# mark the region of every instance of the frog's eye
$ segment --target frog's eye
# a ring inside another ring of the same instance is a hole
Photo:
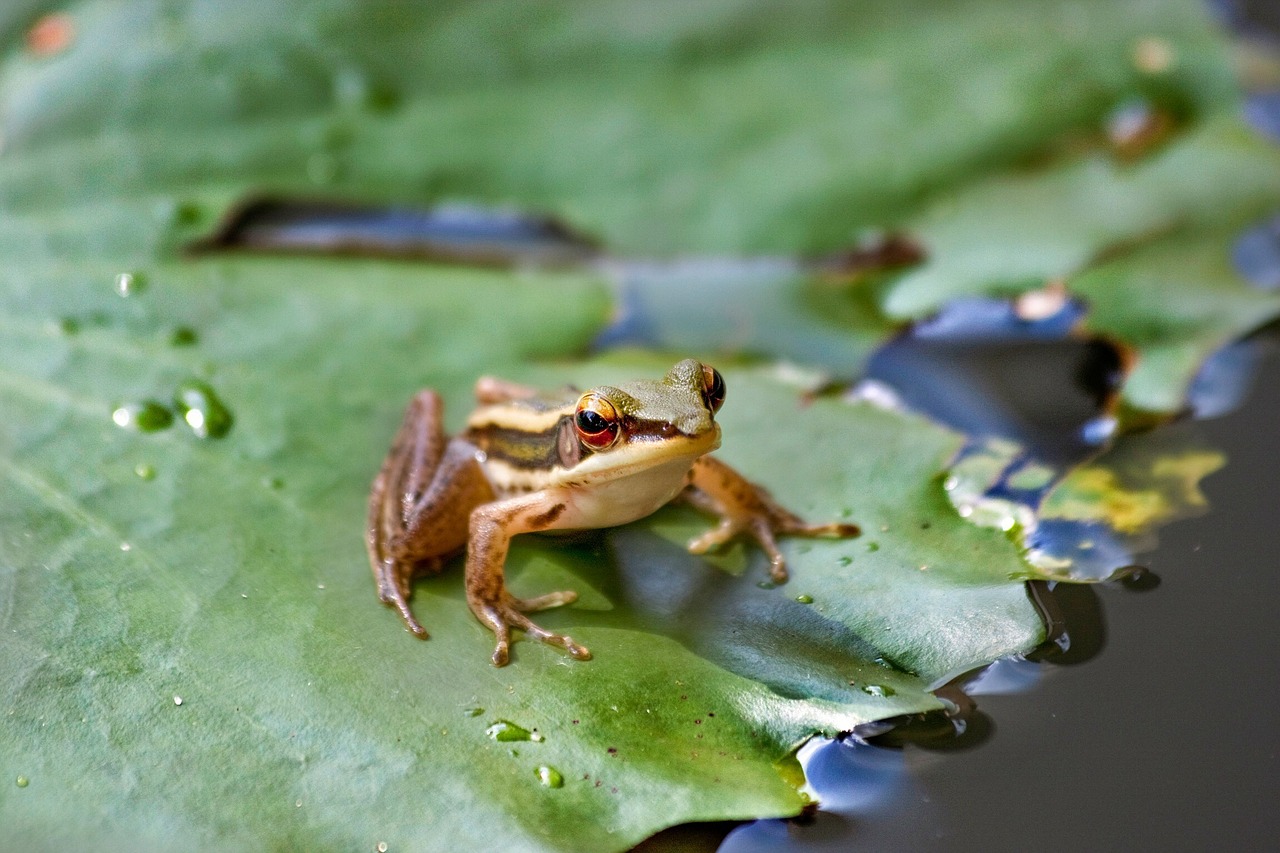
[[[580,399],[574,418],[574,425],[580,440],[587,446],[597,450],[609,447],[617,440],[619,433],[619,415],[613,404],[606,399],[594,394],[587,394]]]
[[[706,364],[702,365],[703,385],[702,393],[708,407],[713,414],[717,412],[724,402],[726,392],[726,388],[722,375],[714,368]]]

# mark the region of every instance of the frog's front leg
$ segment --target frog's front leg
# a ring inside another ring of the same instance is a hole
[[[575,659],[588,660],[591,656],[587,648],[576,643],[569,637],[548,631],[530,620],[524,613],[572,603],[578,597],[575,591],[554,592],[529,599],[514,598],[506,588],[504,569],[511,537],[520,533],[551,529],[566,506],[546,491],[528,494],[482,505],[471,511],[465,575],[467,600],[475,616],[495,633],[496,647],[491,659],[495,666],[505,666],[509,658],[511,628],[518,628],[543,642],[563,648]]]
[[[687,543],[689,551],[700,554],[726,543],[738,535],[746,533],[752,536],[770,558],[772,580],[778,584],[789,579],[785,559],[776,545],[775,534],[807,536],[846,537],[859,535],[861,529],[855,524],[840,523],[810,524],[779,505],[765,489],[747,480],[734,469],[712,457],[702,456],[694,463],[690,475],[690,485],[681,496],[700,509],[719,516],[719,525]]]

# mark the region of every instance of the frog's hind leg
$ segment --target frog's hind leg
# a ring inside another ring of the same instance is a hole
[[[539,389],[491,376],[486,375],[479,378],[474,387],[474,394],[476,402],[481,405],[488,405],[499,404],[516,400],[524,400],[533,398],[539,394]]]
[[[534,387],[487,375],[479,378],[474,387],[475,401],[480,405],[491,405],[530,399],[541,396],[544,391]],[[571,397],[576,396],[579,392],[576,387],[569,385],[560,389],[560,396]]]
[[[440,397],[432,391],[423,391],[413,399],[382,467],[373,484],[369,500],[366,541],[379,599],[399,612],[410,632],[423,639],[429,636],[409,607],[412,578],[417,574],[439,572],[448,556],[465,545],[468,513],[476,504],[492,499],[492,492],[475,457],[475,448],[465,442],[448,440],[442,429]]]

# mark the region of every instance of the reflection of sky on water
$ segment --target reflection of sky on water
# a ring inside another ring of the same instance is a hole
[[[1250,228],[1238,237],[1232,248],[1232,259],[1236,268],[1243,277],[1256,287],[1266,290],[1280,289],[1280,216],[1275,216]],[[1277,93],[1277,113],[1280,113],[1280,93]],[[1277,120],[1280,124],[1280,115]]]
[[[1005,695],[1022,692],[1033,687],[1041,680],[1043,673],[1042,665],[1022,658],[1001,658],[991,664],[974,678],[965,684],[964,692],[971,697],[995,695]]]
[[[1085,578],[1108,578],[1118,569],[1134,562],[1131,546],[1105,524],[1057,519],[1041,519],[1025,541],[1027,545],[1051,557],[1072,561],[1072,574]]]
[[[1257,130],[1275,140],[1280,142],[1280,91],[1258,92],[1247,98],[1244,110],[1245,119]]]
[[[802,826],[781,820],[758,820],[737,827],[727,836],[720,848],[720,853],[775,853],[781,846],[788,850],[807,853],[849,850],[851,842],[856,849],[859,836],[859,822],[896,813],[903,802],[920,802],[920,790],[911,776],[904,750],[871,746],[850,738],[841,740],[818,739],[805,746],[799,755],[811,787],[824,808]],[[909,845],[912,835],[910,829],[899,831],[900,842]],[[919,808],[922,814],[934,811],[921,802]]]

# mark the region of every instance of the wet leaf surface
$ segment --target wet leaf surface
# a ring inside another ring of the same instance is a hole
[[[46,370],[5,371],[4,506],[7,762],[33,781],[21,798],[4,797],[4,823],[20,836],[59,841],[186,838],[238,846],[265,838],[303,846],[428,842],[593,848],[626,846],[669,822],[795,812],[802,803],[790,779],[773,766],[812,731],[838,732],[879,717],[939,707],[925,687],[941,675],[1034,645],[1043,629],[1019,584],[1008,582],[1018,556],[1003,538],[965,524],[944,504],[937,475],[959,438],[922,421],[827,399],[802,408],[799,390],[759,370],[731,370],[725,457],[775,487],[779,497],[813,517],[848,514],[872,531],[860,540],[788,544],[796,579],[784,588],[759,589],[763,558],[736,546],[714,562],[688,556],[681,544],[707,524],[692,511],[667,510],[647,523],[575,544],[524,543],[511,557],[512,584],[521,593],[568,585],[584,589],[583,606],[547,615],[547,625],[570,630],[595,651],[596,660],[576,664],[550,649],[521,642],[510,668],[488,666],[489,638],[466,610],[458,571],[417,585],[416,604],[433,637],[418,643],[375,598],[360,540],[364,497],[403,402],[421,384],[441,387],[460,417],[478,350],[489,365],[529,379],[525,358],[570,349],[600,321],[603,293],[590,279],[497,275],[370,264],[246,260],[156,267],[146,293],[121,299],[106,272],[43,295],[47,318],[78,308],[101,317],[99,326],[67,336],[33,310],[7,309],[6,364],[24,356]],[[201,375],[235,413],[234,427],[217,442],[177,428],[148,433],[122,429],[110,420],[111,398],[154,389],[159,398],[190,374]],[[653,373],[658,361],[646,359],[542,373],[564,378]],[[175,349],[157,341],[176,319],[199,330],[200,344]],[[498,720],[536,731],[540,740],[508,743],[485,735]],[[100,803],[110,814],[69,823],[56,819],[75,803]],[[498,318],[460,322],[497,298],[518,309]],[[271,286],[285,275],[307,278],[306,293]],[[540,783],[541,766],[562,774],[562,789]],[[786,431],[757,416],[764,410],[785,415]],[[844,455],[857,443],[881,448],[875,456]],[[929,628],[968,620],[959,635]]]

